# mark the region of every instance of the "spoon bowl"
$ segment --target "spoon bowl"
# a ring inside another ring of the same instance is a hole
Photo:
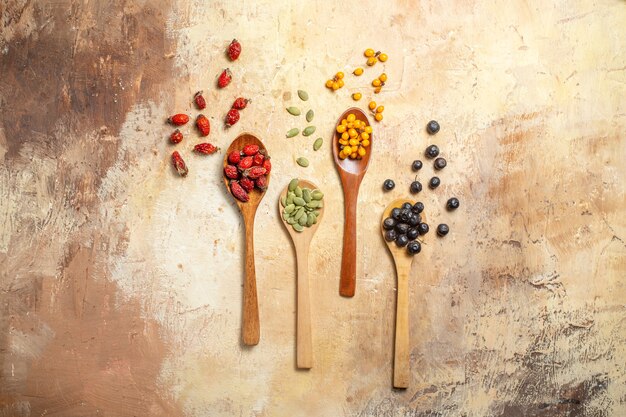
[[[249,201],[243,202],[233,197],[243,217],[244,222],[246,239],[245,246],[245,274],[243,290],[242,338],[243,343],[250,346],[258,344],[260,337],[260,330],[254,254],[254,221],[257,208],[265,194],[266,190],[253,189],[249,194]],[[231,143],[226,152],[223,163],[224,169],[228,163],[228,156],[232,151],[241,150],[247,145],[258,145],[260,150],[267,155],[267,151],[263,143],[254,135],[247,133],[242,133]],[[232,195],[229,184],[229,180],[225,175],[223,179],[228,192]],[[269,187],[271,173],[267,173],[267,183]]]

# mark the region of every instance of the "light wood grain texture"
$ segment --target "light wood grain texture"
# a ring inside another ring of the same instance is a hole
[[[305,227],[302,232],[295,231],[292,226],[286,223],[283,219],[282,214],[283,208],[279,200],[287,194],[287,187],[284,188],[279,197],[278,205],[279,215],[292,240],[296,252],[297,264],[297,302],[296,359],[296,364],[298,368],[308,369],[312,368],[313,361],[310,288],[308,274],[308,260],[310,243],[321,222],[325,209],[322,207],[316,223],[310,227]],[[320,189],[316,185],[309,181],[303,180],[299,180],[299,186],[314,189]]]
[[[396,313],[395,336],[393,386],[395,388],[408,388],[411,374],[410,369],[409,305],[409,277],[414,256],[409,255],[405,247],[399,247],[393,242],[386,242],[389,250],[394,260],[397,274],[397,292]],[[407,202],[413,205],[412,201],[405,199],[397,199],[387,206],[383,214],[381,221],[381,230],[384,238],[385,230],[382,224],[385,218],[389,217],[392,209],[398,207]],[[422,213],[422,220],[426,216]]]
[[[365,156],[359,160],[346,159],[342,160],[338,157],[339,150],[338,145],[339,135],[334,128],[332,149],[335,165],[339,173],[343,189],[345,213],[342,256],[340,279],[340,295],[347,297],[354,297],[356,286],[357,244],[357,207],[359,187],[368,167],[374,140],[374,134],[370,134],[370,145]],[[337,121],[336,126],[351,113],[355,115],[357,120],[365,121],[366,125],[370,125],[368,118],[360,109],[354,107],[346,110]]]
[[[256,189],[249,193],[250,198],[248,202],[242,202],[233,197],[241,212],[243,217],[245,229],[245,273],[243,291],[242,339],[244,345],[255,345],[259,343],[260,337],[260,329],[256,280],[254,252],[254,225],[255,215],[259,204],[266,192]],[[257,144],[261,150],[267,153],[266,149],[262,142],[254,135],[247,133],[242,133],[231,143],[225,154],[224,159],[223,166],[228,165],[228,155],[234,150],[242,150],[243,147],[250,144]],[[229,180],[224,176],[224,184],[230,194]],[[268,185],[269,187],[270,174],[268,174]]]

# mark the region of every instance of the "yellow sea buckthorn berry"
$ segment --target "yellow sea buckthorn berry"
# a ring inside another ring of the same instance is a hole
[[[348,131],[349,136],[352,138],[352,137],[356,137],[357,135],[357,133],[355,129],[354,128],[350,128]]]
[[[377,58],[372,57],[368,58],[366,63],[367,63],[368,66],[372,66],[376,64],[377,60],[375,59]]]
[[[358,155],[357,152],[352,152],[354,153],[350,154],[350,159],[356,159],[357,155]]]
[[[382,62],[386,62],[388,58],[387,54],[383,53],[382,53],[378,55],[378,59]]]
[[[387,75],[386,73],[382,73],[379,77],[380,81],[385,82],[387,81]]]
[[[364,147],[359,147],[357,153],[358,151],[358,155],[363,156],[367,155],[366,154],[366,149],[365,151]]]
[[[347,121],[349,122],[353,122],[357,119],[356,118],[355,114],[352,114],[352,113],[347,116]]]
[[[341,139],[338,140],[338,141],[340,145],[344,145],[345,146],[349,144],[349,142],[345,140]]]
[[[362,146],[364,147],[368,147],[370,145],[370,141],[368,140],[363,140],[361,143]]]
[[[378,106],[376,109],[377,114],[378,113],[382,113],[384,110],[384,106],[380,105],[382,106]]]
[[[380,87],[376,87],[374,90],[374,93],[377,94],[381,92],[381,88],[383,87],[378,86]]]
[[[344,78],[344,73],[342,72],[337,72],[335,76],[337,79],[341,79]]]
[[[351,146],[357,146],[359,145],[359,141],[355,139],[350,139],[349,144]]]
[[[345,155],[348,155],[352,153],[352,150],[350,146],[346,145],[345,147],[344,145],[343,151]]]
[[[341,124],[339,125],[338,125],[336,129],[338,133],[344,133],[346,130],[346,126]]]
[[[379,122],[383,120],[383,114],[381,113],[376,113],[375,118],[375,120]]]
[[[342,158],[342,160],[346,158],[346,155],[343,150],[341,151],[340,151],[339,155],[338,155],[341,160]]]
[[[359,67],[357,68],[353,71],[353,73],[355,76],[359,76],[363,74],[363,68]]]
[[[360,93],[354,93],[352,96],[353,100],[357,101],[361,99],[362,98],[362,94]]]
[[[367,49],[366,49],[364,53],[365,57],[373,57],[375,53],[375,51],[373,49],[369,48]]]
[[[340,87],[338,83],[339,82],[333,82],[332,85],[332,89],[335,91],[339,89]]]
[[[364,129],[366,133],[371,134],[373,130],[374,129],[370,126],[366,126]]]
[[[332,88],[333,85],[333,81],[331,80],[327,80],[325,86],[328,88]]]
[[[345,84],[344,80],[343,79],[339,79],[337,82],[340,88],[344,86]]]
[[[361,135],[361,138],[364,140],[368,140],[370,136],[367,132],[363,132]]]
[[[343,132],[341,137],[343,140],[347,140],[349,139],[349,135],[348,132]]]
[[[369,102],[368,106],[370,110],[374,110],[375,109],[377,105],[375,101],[370,101],[372,102]]]
[[[343,125],[347,125],[348,122],[347,119],[342,119],[341,124]]]
[[[381,85],[381,81],[378,79],[374,79],[372,82],[372,86],[376,87],[380,87]]]

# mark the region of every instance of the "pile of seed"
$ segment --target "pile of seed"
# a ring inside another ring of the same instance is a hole
[[[296,232],[302,232],[305,227],[310,227],[315,224],[323,206],[323,193],[317,189],[313,190],[305,187],[299,187],[299,179],[295,178],[290,181],[287,194],[281,198],[281,204],[283,208],[282,216],[286,223],[290,224]]]

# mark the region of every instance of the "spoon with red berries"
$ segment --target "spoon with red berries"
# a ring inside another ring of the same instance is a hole
[[[246,237],[245,244],[245,274],[243,290],[242,339],[245,345],[257,345],[260,338],[260,331],[254,255],[254,238],[253,240],[255,214],[269,183],[271,167],[265,146],[256,136],[248,133],[242,133],[229,145],[224,161],[224,183],[230,194],[234,197],[243,217]]]

